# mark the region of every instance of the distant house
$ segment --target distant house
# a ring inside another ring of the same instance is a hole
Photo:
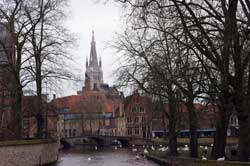
[[[216,119],[216,112],[218,111],[216,106],[214,105],[208,104],[210,105],[206,105],[199,103],[195,103],[194,106],[195,110],[197,114],[198,125],[197,127],[198,135],[201,137],[211,137],[215,133]],[[189,137],[189,114],[186,106],[184,103],[180,103],[178,107],[176,130],[179,134],[180,137]],[[158,116],[153,116],[153,122],[152,120],[153,129],[152,131],[153,137],[162,137],[165,132],[167,136],[168,128],[168,122],[169,124],[168,118],[164,117],[164,113],[160,113],[162,114]],[[167,114],[170,110],[169,109],[169,104],[165,102],[165,110]]]
[[[131,95],[125,98],[124,103],[124,115],[126,123],[126,135],[129,136],[139,137],[148,138],[151,136],[152,124],[152,114],[153,110],[151,98],[145,96],[141,96],[138,92],[139,91],[135,91],[134,94]]]
[[[25,138],[36,138],[37,136],[37,115],[39,110],[38,105],[38,100],[39,100],[37,96],[23,96],[22,99],[22,110],[21,115],[20,115],[23,121],[22,126],[22,137]],[[53,108],[48,105],[47,101],[46,96],[43,96],[42,105],[42,113],[43,129],[44,137],[48,132],[47,136],[55,138],[59,137],[58,136],[58,118],[57,114]],[[12,135],[11,126],[14,125],[12,121],[13,111],[10,106],[4,108],[2,113],[1,130],[1,139],[11,139],[13,134]],[[7,104],[4,105],[11,105],[11,98],[6,98],[5,100]]]
[[[36,138],[37,136],[37,117],[39,109],[38,106],[39,98],[36,96],[23,96],[22,103],[22,109],[23,129],[23,137],[26,138]],[[48,134],[49,137],[56,138],[58,137],[58,115],[54,108],[47,102],[47,97],[44,95],[42,98],[42,118],[44,134]]]

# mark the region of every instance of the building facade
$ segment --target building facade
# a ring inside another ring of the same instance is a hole
[[[151,137],[152,123],[152,111],[153,113],[152,106],[152,102],[150,98],[148,97],[139,95],[138,91],[134,91],[136,92],[130,96],[126,97],[124,103],[124,115],[126,123],[126,135],[129,136],[138,137],[149,138]]]
[[[14,112],[12,111],[12,107],[14,103],[14,101],[11,95],[15,91],[16,85],[16,80],[14,68],[16,62],[15,57],[15,49],[13,41],[12,43],[12,38],[10,33],[9,33],[7,25],[1,22],[0,23],[0,137],[3,138],[9,138],[13,137],[12,131],[13,129],[13,117]]]

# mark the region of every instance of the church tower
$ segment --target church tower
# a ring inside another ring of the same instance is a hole
[[[86,90],[100,90],[101,84],[103,84],[103,76],[102,65],[101,58],[99,58],[99,64],[98,61],[96,48],[96,44],[94,35],[94,31],[92,31],[92,39],[91,44],[90,55],[89,62],[87,58],[86,61],[86,65],[85,80],[85,84]]]

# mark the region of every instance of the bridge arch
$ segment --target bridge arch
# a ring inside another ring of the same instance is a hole
[[[65,149],[71,148],[72,146],[70,142],[64,139],[60,139],[60,143],[63,147]]]
[[[129,146],[130,142],[129,144],[129,140],[120,138],[116,138],[113,140],[116,140],[120,142],[123,148],[124,147]]]
[[[97,143],[98,146],[104,146],[105,144],[105,140],[99,137],[91,136],[90,137],[86,137],[93,140]]]

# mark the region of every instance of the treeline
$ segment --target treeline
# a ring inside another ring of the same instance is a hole
[[[250,0],[115,0],[115,3],[120,3],[124,8],[124,21],[126,25],[125,29],[123,33],[118,34],[112,45],[121,54],[122,66],[119,68],[118,79],[122,85],[129,85],[138,87],[145,92],[151,95],[160,103],[168,102],[170,110],[166,115],[169,121],[169,155],[177,156],[177,138],[176,125],[179,103],[184,103],[188,109],[189,117],[190,143],[190,157],[198,157],[197,124],[197,113],[194,107],[194,102],[201,101],[209,102],[216,105],[218,109],[216,131],[212,153],[212,157],[215,159],[225,156],[225,152],[228,124],[231,113],[236,113],[239,123],[239,142],[238,153],[240,161],[248,161],[250,153],[250,52]]]

